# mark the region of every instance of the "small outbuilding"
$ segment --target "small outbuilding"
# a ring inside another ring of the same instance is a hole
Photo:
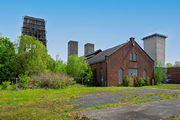
[[[167,70],[168,75],[168,79],[171,79],[172,81],[172,83],[179,84],[180,84],[180,66],[175,66],[173,67],[168,67]]]
[[[149,83],[151,84],[152,83],[153,73],[154,62],[152,58],[141,48],[135,40],[134,38],[129,38],[131,39],[127,42],[105,50],[104,51],[100,50],[98,50],[88,55],[86,55],[88,62],[93,70],[95,79],[99,86],[112,86],[123,85],[123,81],[125,77],[129,75],[133,75],[135,77],[149,78],[150,79]]]

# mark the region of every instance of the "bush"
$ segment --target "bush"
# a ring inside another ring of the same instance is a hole
[[[130,84],[133,80],[134,79],[130,76],[126,76],[123,83],[124,83],[124,86],[130,86]]]
[[[0,89],[15,89],[15,85],[12,84],[11,86],[11,82],[7,81],[4,81],[0,87]]]
[[[68,86],[73,84],[73,79],[67,75],[63,73],[41,73],[40,75],[34,76],[31,77],[30,83],[29,87],[32,88],[52,88],[56,89],[60,88],[64,88]]]
[[[154,76],[155,84],[159,84],[159,83],[163,82],[163,81],[167,76],[167,69],[162,67],[161,64],[159,64],[155,67],[154,68]]]
[[[21,75],[20,74],[19,79],[18,87],[23,88],[27,88],[29,85],[30,77],[26,75]]]
[[[140,77],[136,79],[135,85],[136,87],[140,87],[145,85],[145,81]]]
[[[149,80],[151,80],[147,77],[144,79],[145,85],[149,85]]]
[[[66,65],[66,70],[67,74],[75,79],[77,83],[82,83],[88,85],[92,85],[93,81],[93,73],[85,57],[79,57],[76,55],[72,56],[71,55],[68,59],[67,66]]]

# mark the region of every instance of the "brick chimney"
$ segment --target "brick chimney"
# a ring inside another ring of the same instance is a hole
[[[135,40],[135,39],[136,38],[132,37],[128,39],[132,42],[136,41]]]
[[[88,55],[89,54],[94,52],[94,44],[90,43],[86,43],[84,46],[84,56]]]
[[[78,55],[78,41],[74,41],[70,40],[68,43],[68,56],[74,55]]]

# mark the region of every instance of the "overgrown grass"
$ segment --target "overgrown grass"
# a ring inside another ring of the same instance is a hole
[[[27,119],[25,120],[32,119],[61,119],[65,120],[66,119],[70,119],[68,115],[68,113],[74,105],[66,105],[65,103],[77,98],[83,96],[87,95],[82,93],[89,92],[91,92],[111,90],[111,91],[115,90],[124,89],[128,89],[125,87],[97,87],[68,87],[70,88],[56,90],[54,89],[44,89],[24,90],[17,91],[7,90],[0,90],[0,118],[3,119],[14,119],[12,120],[19,119]]]
[[[70,112],[74,112],[75,111],[71,109],[77,105],[68,105],[67,102],[72,101],[78,98],[79,97],[86,96],[93,92],[102,91],[115,91],[123,89],[142,89],[144,88],[124,87],[86,87],[78,86],[80,87],[75,86],[77,87],[69,87],[65,89],[44,89],[22,90],[17,91],[9,90],[0,90],[0,119],[5,120],[17,120],[21,119],[30,120],[35,120],[33,119],[39,120],[44,119],[42,120],[51,119],[66,120],[73,119],[69,116]],[[145,98],[149,96],[149,95],[145,96],[144,100],[139,101],[140,97],[140,96],[135,95],[130,98],[134,101],[131,101],[126,103],[122,103],[122,104],[118,103],[107,105],[99,106],[95,106],[89,109],[96,109],[108,107],[112,107],[120,105],[132,104],[146,102],[150,101],[151,100]],[[159,95],[162,99],[168,99],[175,98],[178,96],[173,96],[173,94],[169,95],[170,94],[163,94]],[[128,97],[128,94],[123,95]],[[127,101],[128,100],[130,99],[127,97]]]
[[[176,90],[180,90],[180,85],[155,85],[153,86],[144,86],[147,87],[156,88],[165,89],[169,89]]]

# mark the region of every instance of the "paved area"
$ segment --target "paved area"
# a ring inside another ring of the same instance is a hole
[[[72,109],[76,109],[83,108],[93,107],[99,105],[104,105],[116,103],[124,103],[129,102],[136,101],[151,100],[160,100],[162,96],[159,94],[166,94],[170,95],[172,94],[176,94],[180,95],[180,91],[167,90],[163,90],[153,89],[148,88],[146,89],[124,89],[116,91],[104,91],[92,93],[90,93],[86,96],[85,97],[81,97],[74,101],[69,103],[70,104],[77,104],[77,106]]]
[[[87,117],[92,119],[101,120],[159,120],[175,116],[180,116],[180,98],[176,98],[178,99],[163,100],[161,101],[151,102],[147,103],[130,105],[126,106],[122,106],[114,108],[110,108],[95,110],[83,111],[79,113],[79,114]]]

